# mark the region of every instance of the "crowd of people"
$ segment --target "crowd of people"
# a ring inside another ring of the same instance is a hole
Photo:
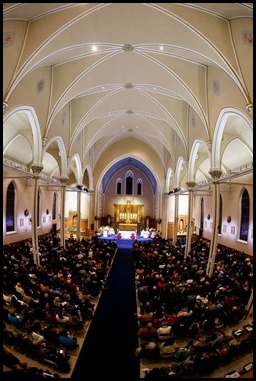
[[[162,373],[163,377],[199,375],[209,372],[223,361],[228,361],[236,355],[252,349],[252,338],[253,324],[243,328],[239,336],[231,337],[225,333],[225,327],[243,320],[248,313],[247,309],[253,286],[253,267],[252,258],[244,254],[223,246],[218,246],[213,274],[210,278],[206,272],[210,242],[198,238],[192,241],[191,250],[185,258],[185,244],[181,241],[174,242],[160,238],[150,242],[134,241],[132,250],[134,261],[138,308],[138,336],[140,345],[136,350],[136,355],[143,359],[169,360],[170,364],[166,367],[166,363],[147,372],[145,377],[149,378]],[[85,332],[85,325],[93,318],[95,306],[91,298],[98,297],[103,288],[117,248],[116,242],[93,239],[92,241],[68,239],[63,249],[58,238],[50,234],[39,238],[40,266],[35,266],[31,240],[3,247],[3,319],[4,363],[14,371],[46,377],[58,378],[60,373],[70,373],[70,352],[78,347],[77,335]],[[52,365],[56,372],[46,371],[19,361],[11,352],[11,347],[39,362]],[[179,338],[184,338],[187,343],[181,347],[177,342]]]
[[[5,358],[12,370],[21,371],[21,365],[17,358],[11,353],[11,346],[19,352],[39,362],[53,366],[55,370],[61,373],[67,373],[71,371],[70,360],[70,351],[79,347],[77,337],[83,335],[87,324],[93,317],[95,310],[94,298],[98,298],[104,286],[108,272],[116,252],[116,243],[99,240],[84,240],[78,241],[71,239],[66,240],[65,249],[61,245],[59,239],[50,234],[39,238],[39,246],[40,266],[35,266],[33,258],[33,251],[31,241],[22,242],[5,246],[3,250],[3,314],[4,322],[3,337],[5,348]],[[29,374],[31,370],[27,363],[22,365],[23,371]],[[38,374],[42,373],[39,367]]]
[[[184,255],[185,247],[182,242],[173,243],[172,241],[160,240],[145,244],[135,242],[133,248],[138,304],[138,334],[140,346],[136,350],[136,355],[142,359],[149,359],[158,363],[164,362],[158,369],[164,368],[163,377],[196,376],[207,374],[224,362],[232,359],[236,355],[252,350],[253,328],[253,322],[241,330],[239,337],[227,335],[224,329],[240,322],[243,327],[243,319],[249,314],[247,309],[253,286],[253,269],[252,258],[244,254],[223,246],[218,246],[213,275],[209,277],[206,272],[210,244],[207,240],[197,239],[192,242],[191,250],[187,256]],[[158,378],[161,371],[147,371],[146,378],[153,377],[155,372]],[[171,365],[167,367],[163,359],[168,359]],[[176,340],[182,339],[185,344],[181,346]]]

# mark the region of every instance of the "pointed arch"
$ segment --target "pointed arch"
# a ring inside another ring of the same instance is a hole
[[[168,168],[166,176],[165,187],[165,193],[169,193],[171,187],[170,183],[171,185],[171,181],[173,178],[173,170],[172,168]]]
[[[83,180],[83,174],[81,162],[80,158],[78,154],[74,154],[71,158],[69,162],[69,163],[68,167],[72,170],[75,176],[77,184],[81,185]]]
[[[225,127],[227,124],[229,118],[233,116],[237,116],[241,121],[241,123],[243,123],[247,126],[252,130],[253,130],[253,126],[251,121],[244,113],[237,109],[233,108],[225,108],[221,110],[217,120],[215,129],[214,130],[212,145],[212,167],[215,168],[221,168],[221,148],[223,135]]]
[[[187,164],[184,158],[180,156],[177,162],[175,174],[175,182],[174,186],[177,187],[179,187],[181,182],[181,170],[182,172],[185,168],[186,170],[185,172],[187,173]]]
[[[60,171],[60,177],[67,177],[68,175],[67,155],[65,146],[63,140],[64,139],[60,136],[56,136],[56,137],[51,138],[47,143],[43,150],[43,156],[48,149],[51,144],[56,143],[58,147],[59,151],[59,155],[61,160]]]
[[[87,165],[84,169],[83,174],[83,178],[86,171],[87,171],[88,176],[89,184],[88,183],[89,190],[93,190],[94,188],[93,183],[93,179],[92,170],[90,165]],[[87,185],[86,183],[85,185]]]
[[[29,106],[19,106],[8,112],[4,117],[3,122],[3,126],[13,117],[19,114],[25,114],[27,117],[31,126],[32,136],[33,147],[32,148],[33,158],[32,162],[37,164],[41,163],[42,157],[42,139],[40,126],[38,118],[36,113],[33,107]]]
[[[188,166],[188,181],[195,181],[196,171],[196,159],[197,161],[199,151],[201,146],[203,147],[204,151],[206,151],[210,159],[210,157],[211,157],[209,149],[206,143],[203,141],[199,139],[196,139],[193,144],[191,149],[190,154]]]

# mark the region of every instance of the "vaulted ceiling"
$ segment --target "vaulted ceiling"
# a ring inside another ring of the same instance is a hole
[[[248,108],[252,102],[252,35],[253,3],[33,3],[3,3],[4,37],[4,125],[3,144],[6,163],[15,162],[21,169],[28,170],[36,160],[40,161],[40,149],[36,157],[34,148],[36,141],[43,146],[41,156],[45,177],[56,179],[74,174],[77,182],[84,183],[85,175],[91,177],[90,187],[94,188],[99,177],[104,171],[103,184],[107,184],[111,176],[124,165],[131,164],[142,170],[156,190],[156,178],[164,190],[167,171],[175,172],[180,161],[187,165],[195,142],[206,142],[198,146],[195,178],[198,183],[209,180],[210,158],[207,143],[214,141],[214,131],[222,110],[227,110],[222,136],[221,161],[222,170],[229,176],[237,167],[248,166],[252,161],[252,126]],[[185,185],[188,176],[176,177],[177,185]],[[76,171],[75,158],[81,165],[82,178]],[[67,161],[67,169],[63,163],[63,155]],[[253,182],[251,176],[242,181]]]

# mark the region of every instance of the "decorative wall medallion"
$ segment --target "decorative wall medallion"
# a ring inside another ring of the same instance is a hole
[[[67,114],[66,116],[66,111],[64,111],[62,115],[62,120],[61,121],[62,125],[64,125],[66,118]]]
[[[37,93],[41,93],[43,91],[45,82],[44,79],[41,79],[41,80],[37,82]]]
[[[219,96],[220,94],[220,84],[218,80],[214,79],[213,79],[212,83],[212,87],[213,91],[214,94]]]
[[[13,45],[15,37],[15,32],[5,32],[3,35],[3,47],[9,47]]]
[[[253,34],[251,30],[250,31],[248,30],[243,30],[241,33],[242,37],[242,41],[244,45],[245,44],[251,46],[253,45]]]
[[[196,124],[194,113],[192,116],[192,126],[195,127],[195,122]]]

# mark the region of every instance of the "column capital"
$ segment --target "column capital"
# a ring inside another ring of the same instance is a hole
[[[207,147],[211,153],[212,149],[212,140],[208,140],[206,143]]]
[[[209,173],[211,176],[213,180],[213,182],[217,182],[220,179],[222,172],[220,168],[211,168],[209,171]]]
[[[45,147],[48,141],[48,138],[47,137],[43,137],[42,140],[42,146]]]
[[[7,107],[8,109],[8,103],[4,101],[3,102],[3,110],[4,112]]]
[[[69,177],[66,177],[64,176],[60,178],[61,185],[64,187],[67,185],[67,180],[68,182]]]
[[[250,113],[248,114],[253,115],[253,105],[254,104],[250,103],[246,105],[246,110]]]
[[[191,181],[187,181],[189,182],[186,182],[187,187],[191,189],[195,187],[196,183],[197,182]]]
[[[44,167],[42,164],[33,164],[31,167],[31,168],[33,172],[33,174],[35,178],[39,178]]]

